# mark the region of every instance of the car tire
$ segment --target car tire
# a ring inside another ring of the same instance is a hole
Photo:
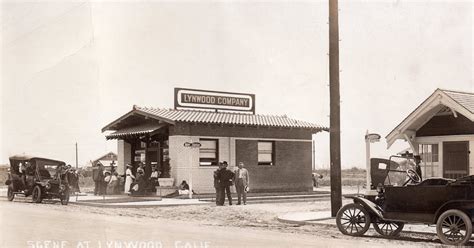
[[[341,233],[351,236],[361,236],[366,233],[370,226],[371,221],[370,216],[363,206],[355,203],[351,203],[344,206],[339,210],[336,216],[336,220],[337,226]]]
[[[40,186],[38,185],[36,185],[33,190],[32,194],[32,198],[33,202],[37,203],[41,203],[42,201],[42,191]]]
[[[467,243],[470,239],[472,234],[472,224],[471,219],[468,215],[461,211],[456,209],[450,209],[441,214],[442,215],[438,218],[436,228],[438,237],[439,237],[442,243],[449,245],[463,245]]]
[[[376,232],[383,236],[388,237],[393,237],[398,236],[403,229],[404,225],[404,223],[400,222],[380,221],[378,220],[372,224]]]
[[[62,196],[61,194],[60,200],[62,205],[68,205],[70,197],[69,190],[66,190]]]
[[[14,191],[12,186],[10,185],[9,184],[7,191],[7,198],[9,201],[13,201],[15,197]]]

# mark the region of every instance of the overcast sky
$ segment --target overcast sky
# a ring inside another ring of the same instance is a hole
[[[83,164],[109,151],[116,151],[116,141],[106,141],[101,128],[121,115],[131,110],[133,105],[173,108],[173,87],[182,87],[256,94],[256,110],[258,114],[286,114],[290,117],[329,126],[328,49],[328,1],[273,2],[257,3],[250,1],[185,3],[181,1],[111,2],[56,2],[52,3],[39,2],[35,3],[1,2],[1,54],[0,163],[6,163],[10,155],[24,153],[56,158],[74,164],[75,156],[74,143],[79,143],[79,163]],[[474,92],[473,53],[473,1],[344,1],[340,0],[340,60],[342,143],[342,164],[345,168],[365,165],[364,133],[368,130],[386,135],[437,88]],[[317,165],[322,166],[329,163],[329,134],[317,134]],[[374,156],[384,156],[408,147],[405,142],[399,142],[388,152],[384,140],[374,145]]]

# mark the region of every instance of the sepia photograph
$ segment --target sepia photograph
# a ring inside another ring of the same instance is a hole
[[[474,0],[82,0],[0,0],[0,248],[155,248],[296,247],[430,247],[474,246],[474,151],[474,81]]]

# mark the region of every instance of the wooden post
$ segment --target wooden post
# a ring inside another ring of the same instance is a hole
[[[338,0],[329,0],[329,66],[330,88],[330,170],[331,192],[331,213],[332,217],[336,217],[337,211],[342,207],[341,177],[340,140],[340,103],[339,80],[339,43],[338,20]]]
[[[76,161],[76,171],[78,168],[78,146],[76,141],[75,145],[75,149],[76,159],[75,163]]]

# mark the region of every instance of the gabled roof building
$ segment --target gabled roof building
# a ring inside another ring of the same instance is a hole
[[[412,150],[422,156],[423,177],[439,177],[456,178],[474,173],[474,154],[470,153],[471,148],[474,147],[474,93],[440,89],[437,89],[386,136],[387,142],[389,147],[397,140],[399,139],[408,141]]]

